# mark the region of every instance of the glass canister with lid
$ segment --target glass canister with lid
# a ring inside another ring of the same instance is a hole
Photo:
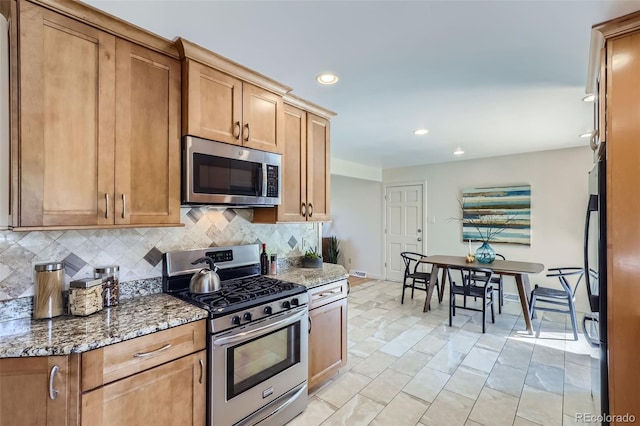
[[[102,282],[101,278],[83,278],[70,282],[69,288],[69,312],[71,315],[86,316],[99,311],[103,309]]]
[[[119,266],[115,265],[109,265],[111,266],[98,267],[94,268],[94,278],[98,278],[102,280],[102,284],[103,306],[106,307],[116,306],[119,302]]]
[[[35,288],[33,314],[33,319],[39,319],[52,318],[63,314],[63,306],[64,272],[64,265],[60,262],[50,262],[35,265],[35,276],[34,280],[35,284]]]

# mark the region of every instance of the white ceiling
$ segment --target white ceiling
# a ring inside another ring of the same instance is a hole
[[[87,3],[172,40],[179,35],[294,88],[295,94],[339,113],[332,121],[331,140],[332,157],[378,168],[386,168],[485,157],[584,145],[589,142],[577,136],[592,128],[592,105],[582,102],[586,80],[591,25],[640,9],[640,1],[353,1],[130,1],[91,0]],[[314,78],[323,71],[333,71],[341,77],[337,86],[320,86]],[[426,126],[430,132],[425,136],[414,136],[413,129]],[[459,146],[467,153],[457,158],[451,153]]]

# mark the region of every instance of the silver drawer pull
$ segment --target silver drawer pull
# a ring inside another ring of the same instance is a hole
[[[171,344],[167,344],[162,347],[158,349],[152,351],[139,353],[135,353],[133,356],[137,358],[141,358],[153,355],[162,351],[169,349],[173,345]]]
[[[51,370],[49,378],[49,397],[51,400],[55,400],[60,392],[58,390],[54,389],[54,381],[55,377],[59,371],[59,367],[58,365],[54,365]]]
[[[336,295],[342,293],[342,288],[336,288],[338,289],[334,289],[328,292],[319,294],[319,297],[324,297]]]

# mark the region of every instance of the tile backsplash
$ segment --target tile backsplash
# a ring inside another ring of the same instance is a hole
[[[281,224],[273,225],[252,223],[253,209],[226,209],[203,207],[181,208],[181,221],[186,226],[177,228],[135,228],[100,230],[39,231],[25,232],[0,231],[0,301],[14,299],[33,295],[33,264],[49,261],[62,261],[65,266],[65,280],[67,285],[71,280],[92,275],[95,266],[120,265],[120,282],[162,276],[162,256],[163,252],[218,246],[265,243],[269,252],[277,254],[279,258],[301,256],[303,252],[303,239],[310,246],[318,246],[318,224]]]

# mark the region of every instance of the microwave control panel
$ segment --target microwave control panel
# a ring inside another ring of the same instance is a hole
[[[266,166],[267,174],[267,188],[266,197],[278,197],[279,195],[278,169],[278,166],[268,165]]]

